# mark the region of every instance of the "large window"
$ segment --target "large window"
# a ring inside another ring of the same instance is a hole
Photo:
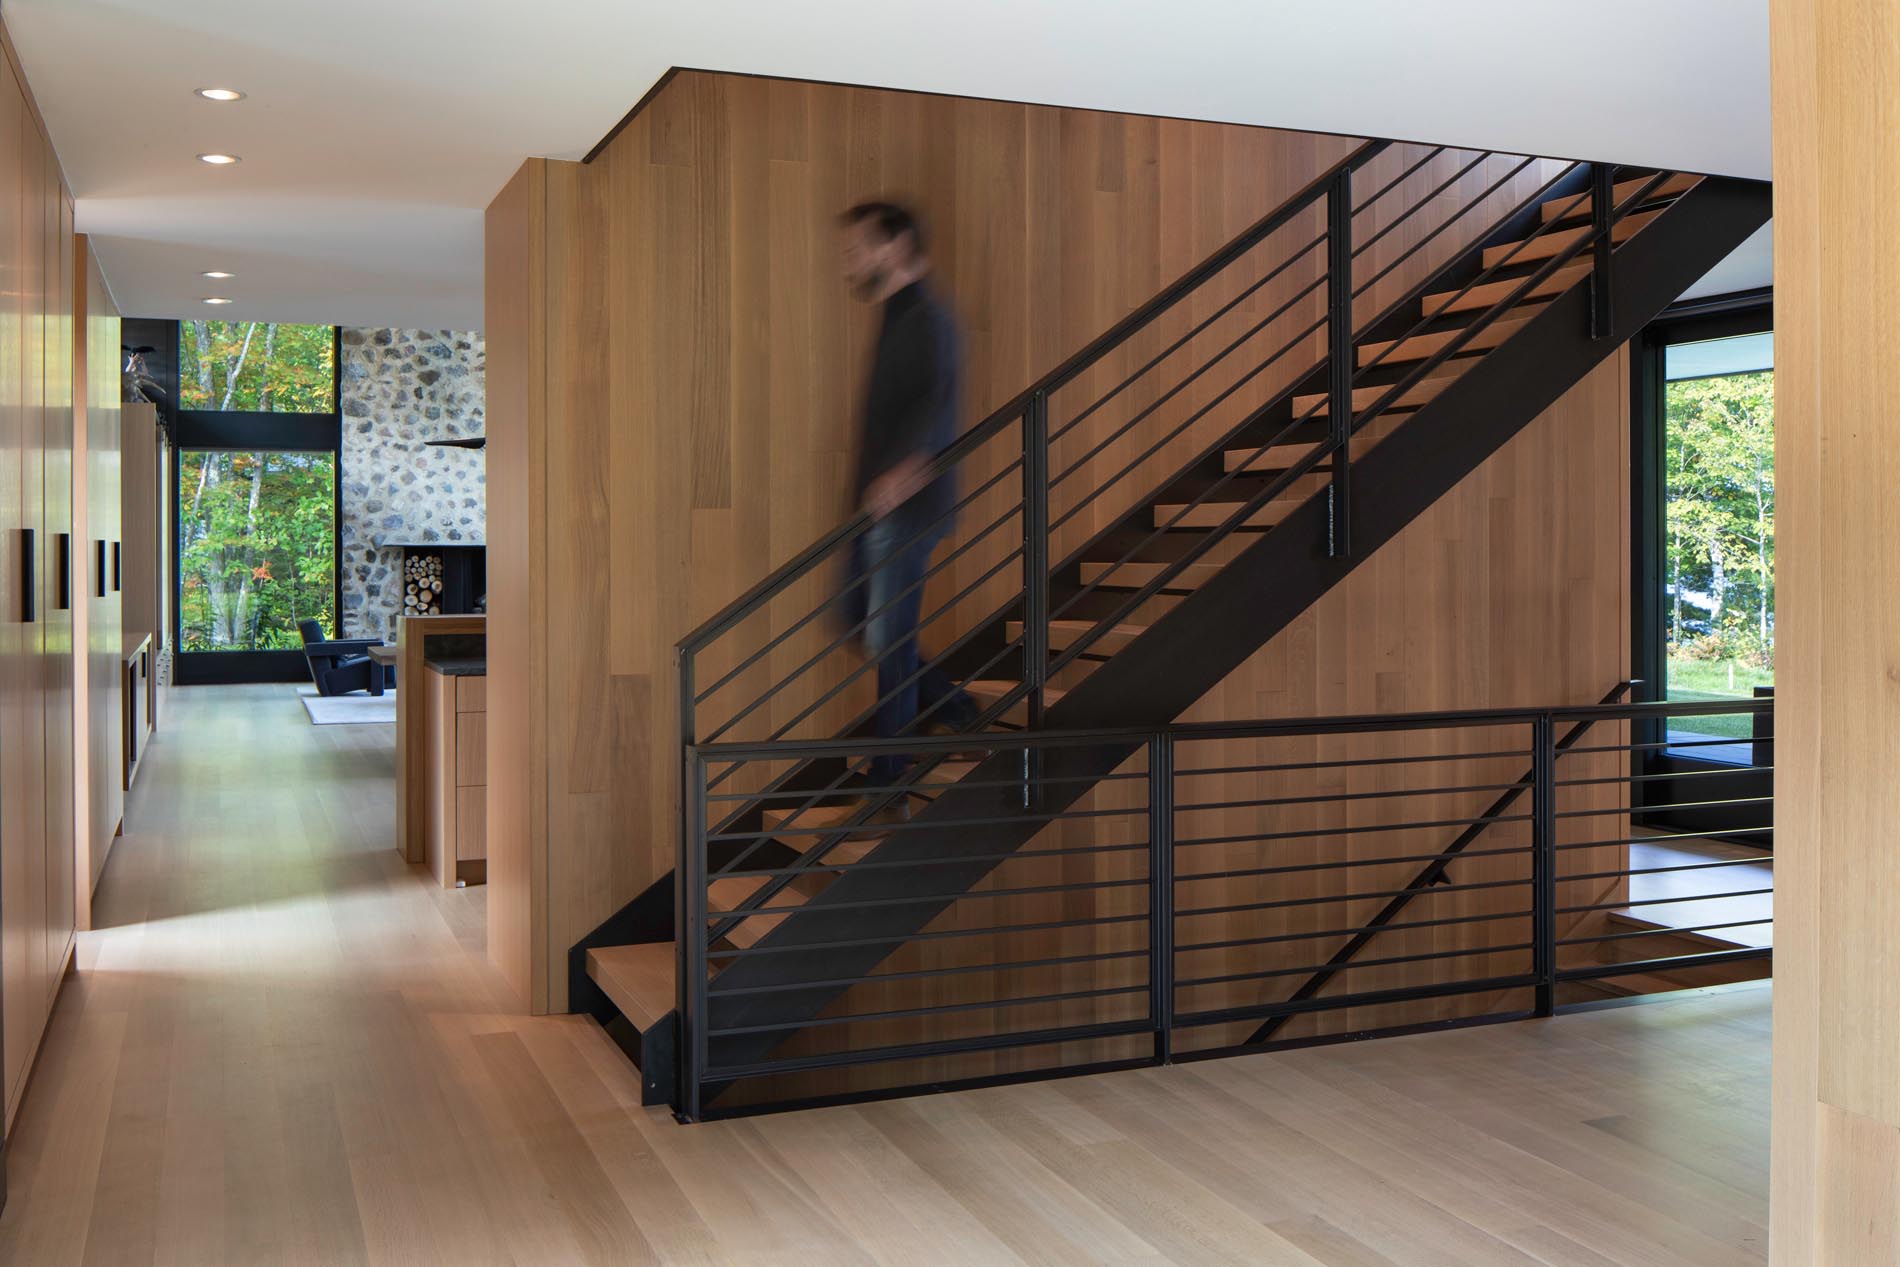
[[[299,621],[315,618],[326,632],[334,628],[336,605],[336,454],[332,452],[188,450],[179,455],[180,503],[179,507],[180,647],[183,652],[293,650],[300,646]]]
[[[299,624],[314,619],[326,637],[339,637],[338,497],[341,478],[337,382],[337,333],[334,327],[255,322],[185,321],[173,327],[175,426],[174,494],[177,678],[180,683],[308,679]]]
[[[1664,506],[1661,569],[1666,699],[1688,702],[1746,698],[1773,683],[1775,634],[1774,591],[1775,517],[1773,335],[1765,332],[1669,344],[1664,350],[1662,441]],[[1687,717],[1672,724],[1672,733],[1746,738],[1752,721],[1747,715]]]
[[[336,344],[334,327],[254,322],[189,321],[179,323],[178,373],[179,405],[182,410],[197,411],[330,414],[335,412]]]

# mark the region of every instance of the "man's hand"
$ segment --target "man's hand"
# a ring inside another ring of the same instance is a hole
[[[902,460],[872,480],[866,488],[862,508],[876,520],[881,520],[891,514],[918,492],[924,485],[924,476],[930,460],[922,455],[913,455]]]

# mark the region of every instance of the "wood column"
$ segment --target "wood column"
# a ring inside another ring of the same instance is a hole
[[[1779,518],[1778,812],[1773,1096],[1772,1261],[1780,1266],[1900,1262],[1900,851],[1893,846],[1900,796],[1900,522],[1893,509],[1900,480],[1900,165],[1891,122],[1900,98],[1900,10],[1889,0],[1773,0],[1772,23]]]

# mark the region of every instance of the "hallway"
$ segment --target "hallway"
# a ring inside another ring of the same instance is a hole
[[[443,890],[393,852],[392,729],[309,725],[289,686],[176,689],[141,773],[98,897],[99,930],[83,936],[10,1146],[11,1199],[0,1225],[0,1264],[184,1264],[1073,1263],[1724,1265],[1765,1261],[1769,990],[1748,986],[1505,1026],[689,1127],[639,1106],[637,1073],[589,1019],[521,1017],[483,953],[483,889]]]

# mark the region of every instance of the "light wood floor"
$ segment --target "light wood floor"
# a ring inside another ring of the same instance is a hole
[[[1066,1263],[1401,1264],[1716,1265],[1764,1261],[1769,992],[1749,987],[1515,1025],[691,1127],[638,1107],[635,1074],[591,1021],[513,1016],[481,952],[481,890],[443,891],[394,855],[388,728],[309,725],[288,688],[198,688],[175,692],[102,888],[102,931],[85,936],[11,1144],[12,1200],[0,1224],[0,1264],[196,1264]]]

